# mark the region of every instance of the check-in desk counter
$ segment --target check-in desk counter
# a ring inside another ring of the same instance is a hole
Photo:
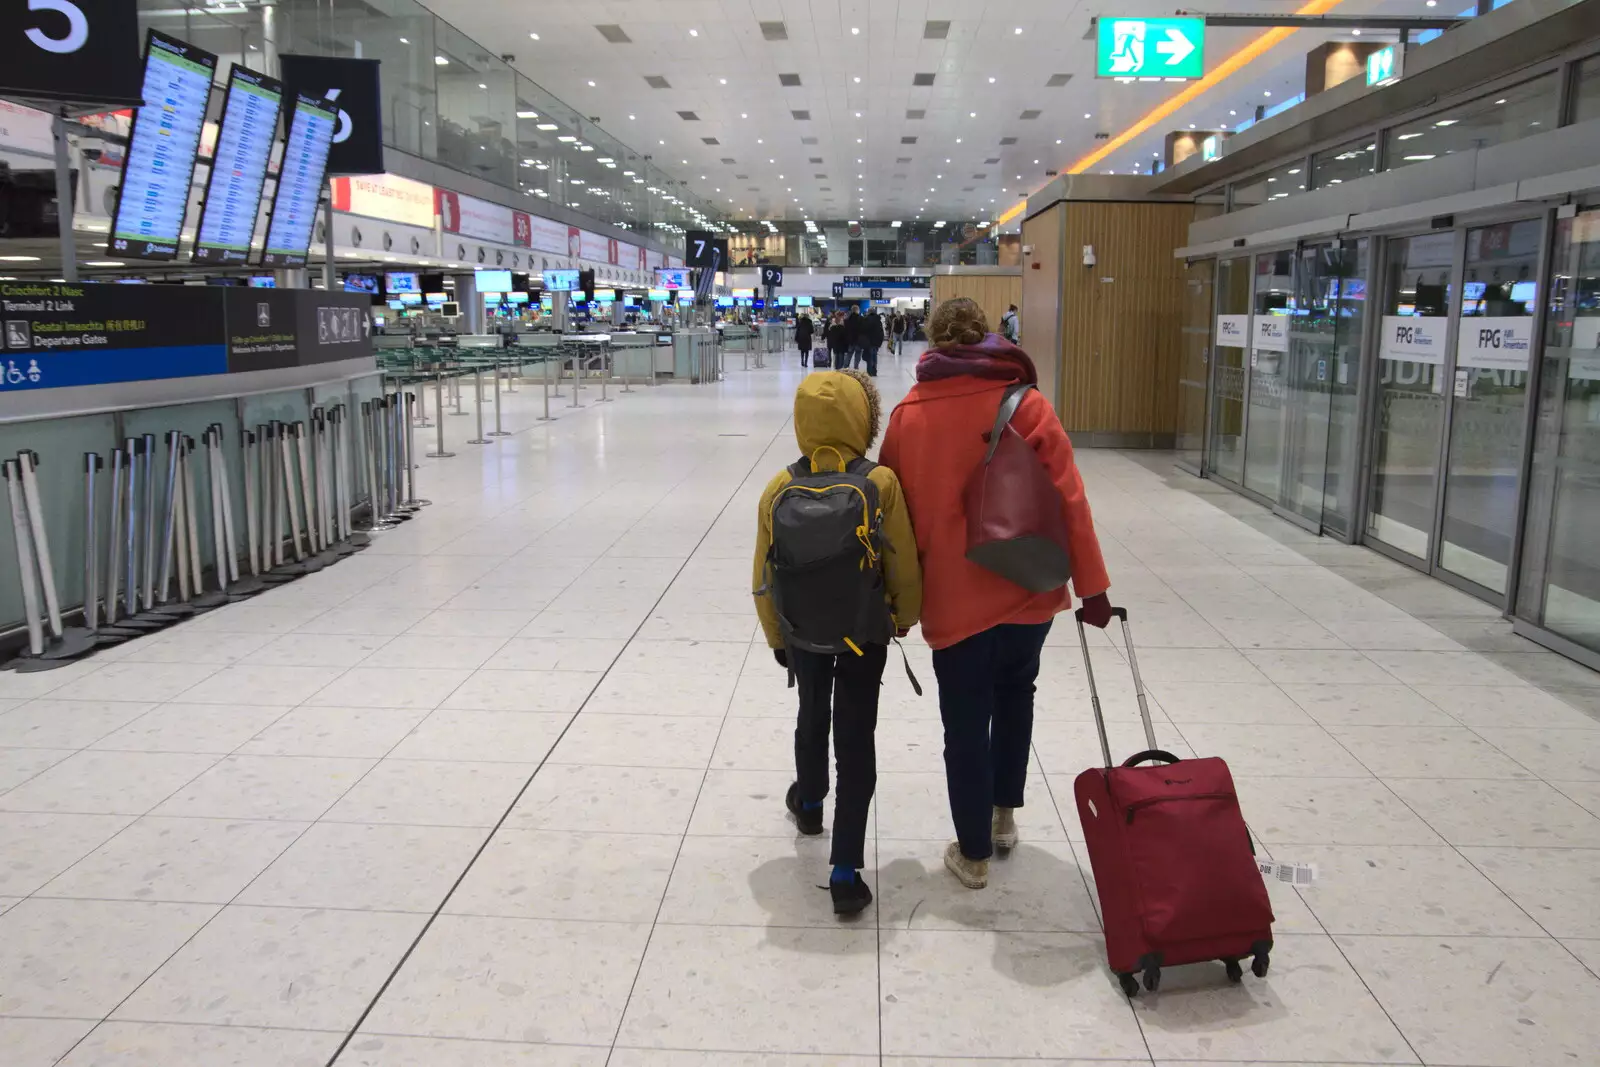
[[[40,509],[51,550],[60,602],[68,610],[84,603],[86,453],[98,454],[107,462],[98,485],[99,545],[109,544],[110,456],[128,440],[151,434],[161,443],[153,468],[156,478],[166,478],[166,438],[174,430],[199,442],[213,424],[222,426],[222,459],[228,466],[239,558],[245,553],[243,432],[271,423],[309,423],[314,410],[341,404],[358,413],[361,402],[382,395],[384,379],[374,360],[369,297],[358,294],[225,287],[135,286],[0,281],[0,313],[7,341],[0,362],[0,460],[26,449],[38,454]],[[0,630],[13,631],[25,618],[12,524],[0,522]],[[212,502],[208,479],[199,477],[195,504],[205,530]],[[202,565],[209,568],[216,557],[210,537],[201,537]]]

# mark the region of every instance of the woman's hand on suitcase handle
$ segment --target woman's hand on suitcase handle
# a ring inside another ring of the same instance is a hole
[[[1113,608],[1106,593],[1103,592],[1083,599],[1077,614],[1083,623],[1102,629],[1107,628],[1113,617]]]

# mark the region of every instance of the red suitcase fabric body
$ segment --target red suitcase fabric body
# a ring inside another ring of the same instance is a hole
[[[1250,841],[1227,764],[1217,757],[1167,763],[1090,769],[1077,776],[1074,792],[1101,904],[1110,967],[1119,974],[1209,960],[1246,958],[1270,947],[1273,917],[1266,886],[1252,855]]]

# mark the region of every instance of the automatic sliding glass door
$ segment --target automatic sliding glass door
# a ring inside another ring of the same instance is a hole
[[[1176,446],[1178,464],[1198,475],[1201,469],[1205,440],[1207,392],[1207,375],[1211,357],[1214,299],[1213,282],[1216,261],[1208,259],[1190,264],[1187,269],[1183,327],[1183,344],[1179,371]]]
[[[1217,267],[1217,315],[1211,372],[1209,438],[1206,459],[1208,473],[1237,485],[1242,483],[1244,463],[1244,418],[1246,353],[1249,340],[1249,318],[1251,298],[1252,260],[1248,257],[1219,260]]]
[[[1245,442],[1244,487],[1277,502],[1283,473],[1286,428],[1286,399],[1289,393],[1292,368],[1289,352],[1294,256],[1292,250],[1257,255],[1253,287],[1248,392],[1246,406],[1247,425]]]
[[[1389,240],[1381,294],[1383,316],[1379,341],[1374,448],[1365,536],[1414,558],[1424,568],[1430,563],[1444,414],[1444,369],[1458,234],[1452,231]]]
[[[1543,221],[1531,219],[1468,230],[1455,363],[1451,377],[1450,438],[1440,540],[1439,567],[1497,594],[1504,594],[1516,527],[1519,479],[1534,328],[1541,305],[1537,288]]]

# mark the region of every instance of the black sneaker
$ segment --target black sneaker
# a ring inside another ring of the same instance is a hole
[[[835,915],[854,915],[865,909],[872,901],[872,894],[867,884],[858,871],[852,883],[830,881],[829,886]]]
[[[791,784],[786,796],[786,806],[795,818],[798,829],[803,835],[814,836],[823,834],[823,809],[819,806],[810,810],[803,807],[798,794],[798,782]]]

